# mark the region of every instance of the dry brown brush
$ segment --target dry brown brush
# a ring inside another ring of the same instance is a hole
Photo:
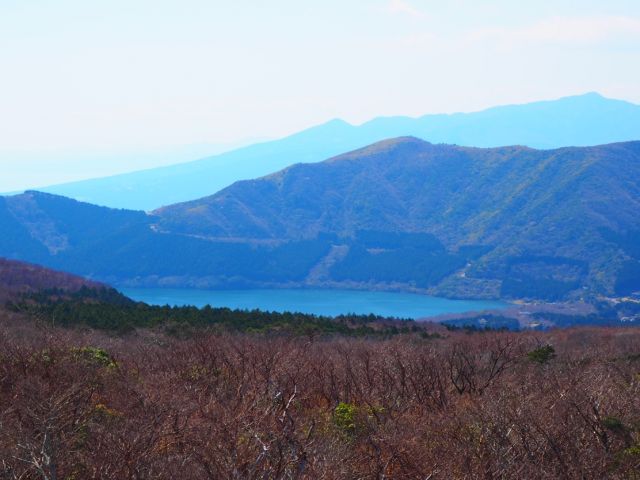
[[[524,479],[615,479],[640,478],[640,332],[632,329],[581,329],[544,333],[478,333],[450,332],[442,339],[407,335],[389,339],[308,338],[277,336],[203,334],[180,341],[147,330],[121,339],[94,332],[41,328],[5,320],[0,334],[0,479],[149,479],[200,478],[223,479]]]

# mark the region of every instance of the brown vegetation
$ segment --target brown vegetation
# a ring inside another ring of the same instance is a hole
[[[545,333],[482,333],[446,332],[445,337],[411,334],[385,340],[245,335],[203,333],[183,341],[147,330],[125,337],[113,337],[90,330],[47,329],[17,318],[4,318],[0,338],[0,479],[161,479],[186,478],[239,479],[308,479],[593,478],[637,478],[640,461],[640,332],[633,329],[575,329]]]
[[[21,294],[55,288],[68,291],[77,291],[83,287],[94,288],[104,287],[98,283],[87,280],[81,277],[31,264],[0,258],[0,302],[4,303],[7,300]]]

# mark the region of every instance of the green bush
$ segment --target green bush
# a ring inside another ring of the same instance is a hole
[[[117,364],[108,352],[103,349],[95,347],[74,348],[72,351],[76,359],[81,359],[98,365],[103,367],[112,368],[116,368]]]
[[[537,348],[529,352],[527,356],[529,360],[537,363],[544,364],[555,358],[555,349],[550,345],[546,345]]]
[[[339,429],[345,433],[350,434],[354,434],[356,430],[356,423],[357,409],[356,405],[350,403],[340,402],[334,410],[334,422]]]
[[[623,452],[625,455],[635,457],[640,457],[640,444],[638,444],[625,449]]]

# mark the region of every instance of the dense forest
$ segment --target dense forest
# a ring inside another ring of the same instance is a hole
[[[107,287],[97,288],[83,287],[74,291],[51,289],[21,295],[6,303],[5,308],[12,312],[24,314],[51,326],[72,327],[87,327],[122,334],[140,328],[157,328],[172,335],[188,336],[203,328],[246,333],[261,333],[274,332],[310,335],[322,334],[363,335],[390,335],[420,331],[424,329],[412,320],[380,317],[375,315],[359,315],[351,314],[329,317],[293,312],[272,312],[256,310],[235,310],[223,308],[183,306],[179,307],[150,305],[129,299],[115,290]]]

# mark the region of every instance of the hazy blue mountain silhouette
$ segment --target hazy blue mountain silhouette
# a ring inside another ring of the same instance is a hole
[[[591,93],[583,95],[521,105],[495,107],[481,112],[444,115],[427,115],[419,118],[399,117],[378,118],[357,127],[338,119],[282,139],[253,145],[212,157],[182,164],[121,175],[49,187],[40,190],[110,207],[148,210],[209,195],[230,185],[236,181],[260,177],[298,163],[312,163],[392,137],[413,136],[430,142],[482,147],[495,147],[505,145],[520,145],[544,149],[566,146],[587,146],[640,139],[640,106]]]

